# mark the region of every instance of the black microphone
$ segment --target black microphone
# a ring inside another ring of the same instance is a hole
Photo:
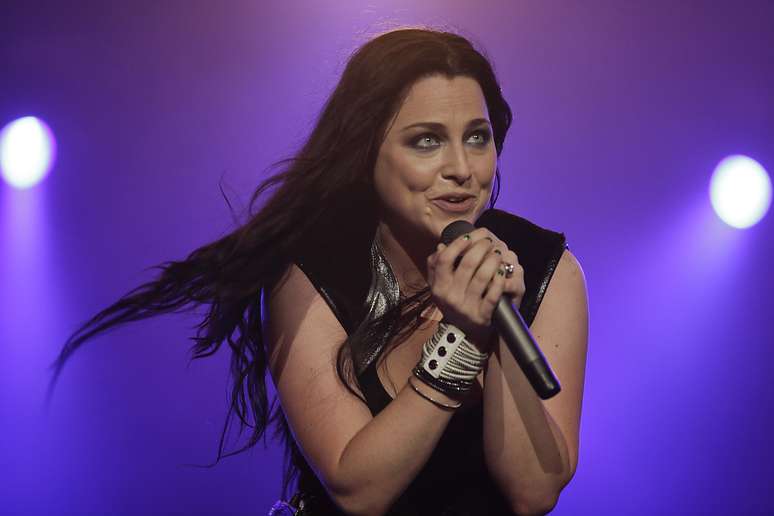
[[[495,326],[516,361],[519,365],[535,391],[541,399],[549,399],[560,392],[561,387],[518,310],[513,309],[511,296],[503,294],[496,306],[492,319]],[[458,237],[477,229],[474,225],[464,220],[457,220],[446,226],[441,235],[441,242],[448,245]],[[455,262],[455,268],[459,261]]]

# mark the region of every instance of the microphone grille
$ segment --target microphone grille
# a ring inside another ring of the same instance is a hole
[[[463,234],[468,233],[476,229],[474,225],[464,220],[457,220],[447,225],[442,232],[441,237],[441,242],[447,245]]]

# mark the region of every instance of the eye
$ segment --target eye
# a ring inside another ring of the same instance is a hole
[[[437,147],[437,145],[424,145],[429,140],[433,140],[438,141],[435,135],[431,133],[423,133],[412,140],[411,145],[415,148],[421,150],[425,150]]]
[[[491,137],[490,131],[486,129],[478,130],[471,134],[471,137],[479,134],[479,139],[477,145],[482,147],[486,145],[489,141]]]
[[[440,145],[427,144],[433,141],[440,143],[436,135],[432,133],[424,133],[414,138],[410,143],[413,148],[424,151],[432,149]],[[491,137],[489,130],[485,129],[480,129],[471,133],[469,140],[475,136],[479,138],[472,143],[478,147],[484,147],[490,141]]]

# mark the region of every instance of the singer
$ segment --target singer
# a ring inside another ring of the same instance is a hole
[[[269,510],[270,514],[461,515],[544,514],[550,512],[576,471],[588,332],[587,292],[583,272],[561,233],[545,229],[517,215],[495,208],[501,174],[497,164],[513,116],[488,59],[464,37],[447,31],[411,27],[381,33],[354,52],[303,147],[282,170],[259,185],[251,201],[273,186],[270,196],[257,212],[233,233],[193,251],[185,260],[163,264],[157,279],[135,289],[92,318],[69,338],[54,365],[53,385],[65,361],[85,340],[116,325],[205,303],[210,309],[195,338],[194,358],[209,356],[226,340],[232,352],[233,389],[230,407],[244,425],[252,418],[250,441],[237,451],[223,456],[222,441],[217,459],[253,446],[274,420],[288,456],[281,499]],[[491,321],[494,309],[504,295],[519,312],[562,387],[551,399],[540,400]],[[461,219],[476,227],[445,245],[440,243],[443,228]],[[266,372],[277,390],[279,404],[269,403]],[[501,179],[520,184],[518,170],[510,170]]]

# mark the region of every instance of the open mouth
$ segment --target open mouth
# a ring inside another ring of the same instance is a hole
[[[445,211],[457,213],[466,212],[473,208],[476,202],[476,198],[472,197],[468,197],[468,198],[456,200],[444,199],[436,199],[432,201],[433,204]]]

